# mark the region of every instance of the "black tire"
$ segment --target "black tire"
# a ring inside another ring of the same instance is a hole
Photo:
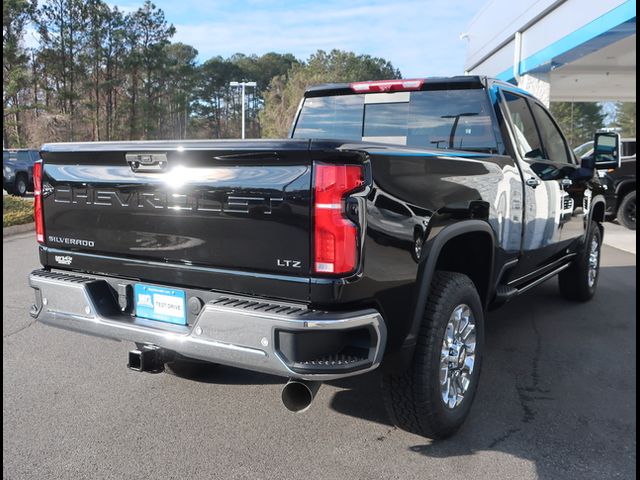
[[[482,304],[476,288],[470,278],[463,274],[451,272],[435,272],[417,341],[412,363],[406,371],[400,374],[386,374],[383,378],[383,389],[386,407],[393,423],[404,430],[430,438],[439,439],[449,437],[459,429],[467,417],[476,391],[481,368],[484,340],[484,320]],[[469,379],[470,383],[461,402],[452,408],[446,407],[440,383],[440,364],[444,338],[450,318],[455,309],[464,304],[470,308],[476,327],[475,363]]]
[[[585,302],[591,300],[595,293],[598,281],[602,241],[602,235],[600,227],[596,222],[591,222],[585,243],[581,251],[572,263],[570,267],[564,270],[558,275],[560,292],[565,299],[572,301]],[[592,281],[589,276],[593,259],[595,261],[595,277]],[[597,258],[592,259],[591,256],[594,241],[597,242]]]
[[[28,183],[26,175],[22,174],[18,174],[16,177],[15,182],[14,188],[13,188],[15,195],[22,197],[26,195],[28,188]]]
[[[629,229],[634,230],[636,229],[636,193],[637,192],[633,191],[626,194],[621,201],[616,215],[619,223]]]

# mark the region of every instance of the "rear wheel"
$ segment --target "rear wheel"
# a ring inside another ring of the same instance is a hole
[[[627,228],[632,230],[636,230],[636,192],[634,191],[626,194],[623,198],[619,206],[617,213],[617,218],[620,223]]]
[[[433,279],[419,334],[412,364],[405,372],[395,375],[385,375],[383,382],[386,406],[392,421],[402,429],[431,438],[446,438],[458,430],[468,415],[478,383],[483,351],[483,312],[481,300],[473,283],[466,275],[452,272],[436,272]]]
[[[599,274],[600,259],[602,238],[600,227],[596,222],[591,222],[586,241],[581,252],[573,262],[570,267],[563,271],[558,275],[560,292],[567,300],[585,302],[591,299],[594,295],[596,290]]]

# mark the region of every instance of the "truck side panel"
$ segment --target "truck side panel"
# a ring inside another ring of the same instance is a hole
[[[334,161],[341,156],[340,151],[351,152],[357,149],[365,153],[373,179],[373,185],[366,197],[366,234],[363,247],[364,263],[360,272],[353,277],[338,281],[312,279],[311,298],[312,303],[336,309],[345,304],[357,305],[372,299],[389,326],[388,353],[400,347],[408,335],[416,307],[416,299],[421,288],[421,273],[428,256],[428,247],[447,226],[466,220],[480,220],[488,224],[495,238],[496,277],[504,264],[517,258],[520,250],[522,231],[522,186],[520,174],[514,162],[510,157],[462,152],[450,152],[444,154],[391,146],[356,144],[339,144],[333,152],[326,143],[324,149],[312,148],[313,160]],[[423,245],[422,252],[416,252],[416,245]]]

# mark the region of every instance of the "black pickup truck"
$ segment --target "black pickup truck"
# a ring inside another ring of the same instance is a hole
[[[400,428],[438,439],[455,433],[467,416],[477,387],[483,355],[486,312],[558,274],[560,291],[568,300],[587,301],[594,295],[598,279],[605,204],[596,169],[618,165],[619,137],[606,132],[595,135],[596,156],[580,165],[548,110],[531,95],[509,84],[477,76],[329,84],[307,89],[288,139],[237,141],[162,141],[44,144],[35,172],[35,215],[41,267],[28,278],[36,294],[30,315],[52,326],[137,344],[129,355],[129,367],[141,371],[160,371],[167,362],[195,360],[223,364],[290,378],[281,395],[287,408],[298,412],[309,406],[320,382],[360,374],[380,367],[390,416]]]
[[[631,230],[636,230],[636,155],[626,157],[622,157],[619,168],[600,174],[601,180],[606,189],[605,196],[607,204],[606,214],[609,219],[616,218],[620,224]]]
[[[599,176],[605,190],[606,210],[606,217],[610,220],[616,219],[621,224],[631,230],[636,230],[636,138],[622,138],[620,146],[621,154],[621,161],[618,168],[605,171],[599,171]],[[574,153],[580,160],[593,154],[593,140],[574,149]]]

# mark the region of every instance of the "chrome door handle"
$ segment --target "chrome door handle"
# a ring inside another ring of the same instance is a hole
[[[525,184],[530,187],[535,188],[540,185],[541,181],[533,177],[531,177],[525,181]]]

